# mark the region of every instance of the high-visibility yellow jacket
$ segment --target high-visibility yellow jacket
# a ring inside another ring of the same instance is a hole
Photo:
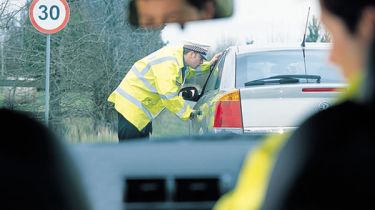
[[[268,136],[260,146],[249,152],[243,165],[234,190],[221,197],[214,207],[214,210],[257,210],[261,208],[263,200],[265,199],[265,194],[267,189],[270,176],[276,160],[280,151],[290,135],[290,133],[279,135],[274,135]],[[363,79],[359,73],[348,80],[349,86],[347,91],[339,97],[336,103],[340,103],[349,99],[356,99],[359,95],[360,86]]]
[[[174,113],[183,120],[189,119],[192,109],[183,99],[178,93],[186,78],[201,72],[208,72],[209,68],[209,63],[205,63],[195,70],[190,68],[185,68],[183,57],[183,47],[164,47],[140,60],[135,63],[126,75],[116,90],[112,92],[107,101],[114,103],[115,109],[137,128],[141,130],[165,108]]]

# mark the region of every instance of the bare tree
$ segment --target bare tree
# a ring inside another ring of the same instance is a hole
[[[314,16],[313,15],[311,23],[310,21],[308,27],[309,32],[306,38],[306,42],[330,42],[331,40],[330,34],[323,28],[318,18]]]
[[[309,22],[308,28],[309,32],[306,38],[306,42],[315,42],[319,41],[321,26],[319,21],[317,17],[313,16],[311,22]]]
[[[2,0],[0,3],[0,30],[3,30],[8,28],[10,23],[15,17],[24,7],[24,5],[19,6],[21,5],[16,4],[17,1],[7,0]]]
[[[102,126],[115,128],[117,120],[113,107],[107,100],[108,96],[117,86],[135,61],[163,46],[160,34],[161,29],[149,30],[132,28],[127,21],[127,0],[94,1],[90,0],[82,0],[78,1],[69,1],[71,12],[70,20],[66,28],[51,37],[51,107],[50,119],[51,127],[61,135],[66,136],[70,126],[66,124],[67,119],[75,119],[90,122],[87,132],[94,134],[98,132]],[[38,80],[43,83],[45,64],[45,36],[34,29],[31,25],[29,20],[26,16],[20,18],[17,24],[9,24],[8,36],[10,40],[6,42],[6,50],[7,70],[7,76],[21,76]],[[33,111],[39,111],[44,109],[43,97],[38,97],[41,99],[25,107],[19,106],[20,109],[27,109]],[[43,96],[44,93],[42,89],[39,95]]]
[[[329,32],[325,31],[321,38],[320,42],[327,43],[331,42],[332,41],[331,34]]]

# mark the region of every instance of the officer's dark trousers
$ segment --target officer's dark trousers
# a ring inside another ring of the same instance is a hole
[[[152,122],[149,123],[145,128],[140,131],[131,123],[125,118],[120,114],[118,112],[118,137],[120,142],[123,141],[127,141],[133,139],[149,137],[152,132]]]

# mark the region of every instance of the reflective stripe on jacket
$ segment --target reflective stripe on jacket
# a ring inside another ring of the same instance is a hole
[[[187,75],[183,79],[182,69],[184,68],[183,53],[183,47],[164,47],[157,51],[136,62],[129,71],[115,91],[109,96],[108,101],[114,103],[115,109],[121,114],[130,122],[140,130],[141,130],[165,108],[174,113],[183,120],[189,119],[192,109],[183,99],[178,93]],[[208,71],[209,66],[203,65],[201,71]]]

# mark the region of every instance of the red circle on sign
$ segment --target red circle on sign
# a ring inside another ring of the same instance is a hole
[[[64,20],[62,24],[56,28],[51,30],[45,29],[38,25],[33,16],[33,10],[35,6],[40,0],[34,0],[31,4],[29,10],[29,15],[32,25],[39,31],[46,34],[53,34],[58,32],[64,28],[67,24],[69,20],[70,16],[70,9],[68,3],[65,1],[67,0],[58,0],[64,5],[66,12],[66,14]]]

